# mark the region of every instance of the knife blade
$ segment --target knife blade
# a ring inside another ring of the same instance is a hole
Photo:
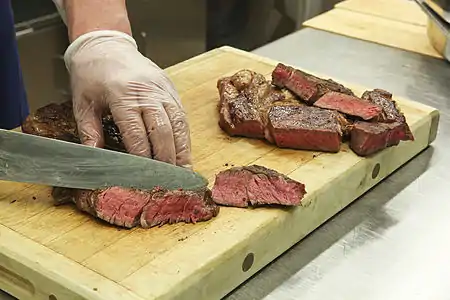
[[[183,189],[190,190],[205,187],[208,183],[206,179],[199,174],[188,169],[166,163],[152,159],[129,154],[62,141],[28,134],[0,129],[0,180],[12,181],[62,187],[84,189],[96,189],[113,186],[119,186],[143,189],[151,189],[158,186],[168,189]]]

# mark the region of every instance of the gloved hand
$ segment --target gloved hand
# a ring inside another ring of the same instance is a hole
[[[93,31],[78,37],[68,48],[64,57],[66,65],[71,77],[75,119],[77,120],[79,134],[83,144],[99,147],[104,147],[104,140],[101,119],[103,113],[110,111],[121,133],[127,151],[132,154],[148,157],[185,167],[191,167],[191,153],[190,134],[186,116],[178,95],[172,83],[162,70],[154,63],[139,52],[135,40],[127,34],[116,31]]]

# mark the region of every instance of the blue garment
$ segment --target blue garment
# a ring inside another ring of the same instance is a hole
[[[0,0],[0,129],[12,129],[20,126],[28,115],[29,111],[24,84],[21,71],[18,52],[14,24],[14,18],[10,0]]]

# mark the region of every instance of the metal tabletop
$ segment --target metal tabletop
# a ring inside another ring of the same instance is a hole
[[[437,139],[433,144],[400,169],[315,231],[226,297],[227,300],[274,299],[331,300],[346,299],[384,299],[428,299],[433,300],[450,299],[450,287],[448,283],[450,272],[450,150],[450,104],[450,65],[446,61],[312,29],[306,28],[258,49],[253,52],[282,62],[327,75],[334,79],[357,84],[370,88],[382,88],[393,92],[394,96],[401,96],[430,105],[440,110],[441,115]]]

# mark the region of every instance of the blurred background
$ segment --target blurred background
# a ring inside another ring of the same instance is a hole
[[[134,36],[142,53],[150,58],[163,68],[167,67],[214,48],[227,45],[250,51],[299,29],[304,21],[333,8],[341,0],[173,0],[132,0],[127,3]],[[32,110],[54,101],[62,101],[69,91],[68,78],[62,58],[64,52],[68,44],[66,29],[51,0],[12,0],[15,17],[21,63],[30,104]]]

